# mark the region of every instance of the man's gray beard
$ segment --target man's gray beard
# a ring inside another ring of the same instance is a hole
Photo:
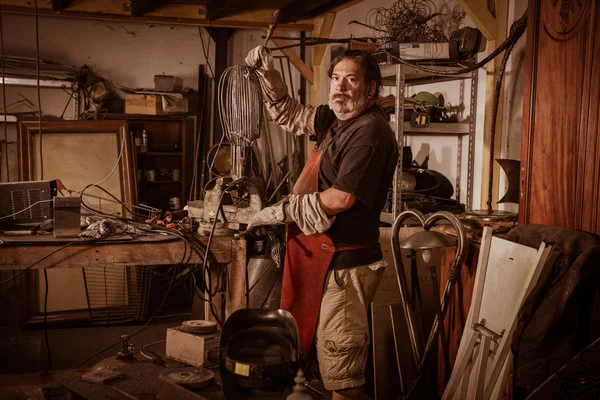
[[[337,113],[347,114],[353,112],[358,109],[359,109],[365,105],[368,99],[368,96],[362,96],[356,101],[351,101],[344,103],[338,103],[337,100],[332,100],[330,95],[328,103],[330,109]],[[335,107],[339,107],[341,105],[342,109],[338,111]]]

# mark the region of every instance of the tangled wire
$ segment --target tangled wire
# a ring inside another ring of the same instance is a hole
[[[436,13],[435,3],[431,0],[398,0],[388,8],[382,7],[370,10],[367,15],[365,24],[361,24],[372,29],[375,36],[384,42],[393,42],[406,43],[422,41],[441,42],[448,40],[444,32],[434,25],[428,23],[434,18],[442,14]],[[359,23],[354,20],[353,23]]]

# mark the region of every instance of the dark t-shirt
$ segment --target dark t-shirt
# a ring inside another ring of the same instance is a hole
[[[382,259],[382,253],[378,242],[380,214],[386,201],[387,193],[392,181],[398,158],[398,146],[393,132],[378,106],[372,107],[356,118],[343,121],[337,120],[332,110],[326,105],[318,107],[315,118],[315,130],[318,149],[323,151],[319,169],[319,191],[333,188],[355,195],[357,200],[353,207],[337,215],[336,220],[327,233],[331,238],[336,247],[358,245],[375,244],[367,248],[336,253],[331,266],[337,268],[346,268],[373,263]]]

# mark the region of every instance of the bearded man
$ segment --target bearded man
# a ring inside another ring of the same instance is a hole
[[[398,160],[398,143],[378,103],[381,84],[381,72],[375,59],[367,51],[347,50],[333,60],[327,74],[331,78],[328,104],[315,107],[305,106],[290,97],[278,71],[273,68],[273,60],[267,48],[260,46],[248,52],[246,63],[250,66],[260,65],[256,70],[260,81],[265,105],[274,121],[287,131],[295,135],[308,134],[316,144],[289,198],[262,211],[253,217],[249,227],[288,223],[281,307],[291,312],[300,328],[300,350],[307,353],[314,342],[322,380],[326,388],[334,391],[334,399],[360,398],[365,380],[364,373],[369,343],[368,308],[383,275],[385,264],[379,242],[379,220]]]

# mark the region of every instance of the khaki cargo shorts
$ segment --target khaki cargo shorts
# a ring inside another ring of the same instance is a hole
[[[367,315],[369,306],[382,279],[386,264],[383,260],[373,264],[327,272],[323,296],[316,333],[316,346],[319,368],[324,386],[329,390],[338,390],[360,386],[365,383],[364,373],[369,345],[369,329]]]

